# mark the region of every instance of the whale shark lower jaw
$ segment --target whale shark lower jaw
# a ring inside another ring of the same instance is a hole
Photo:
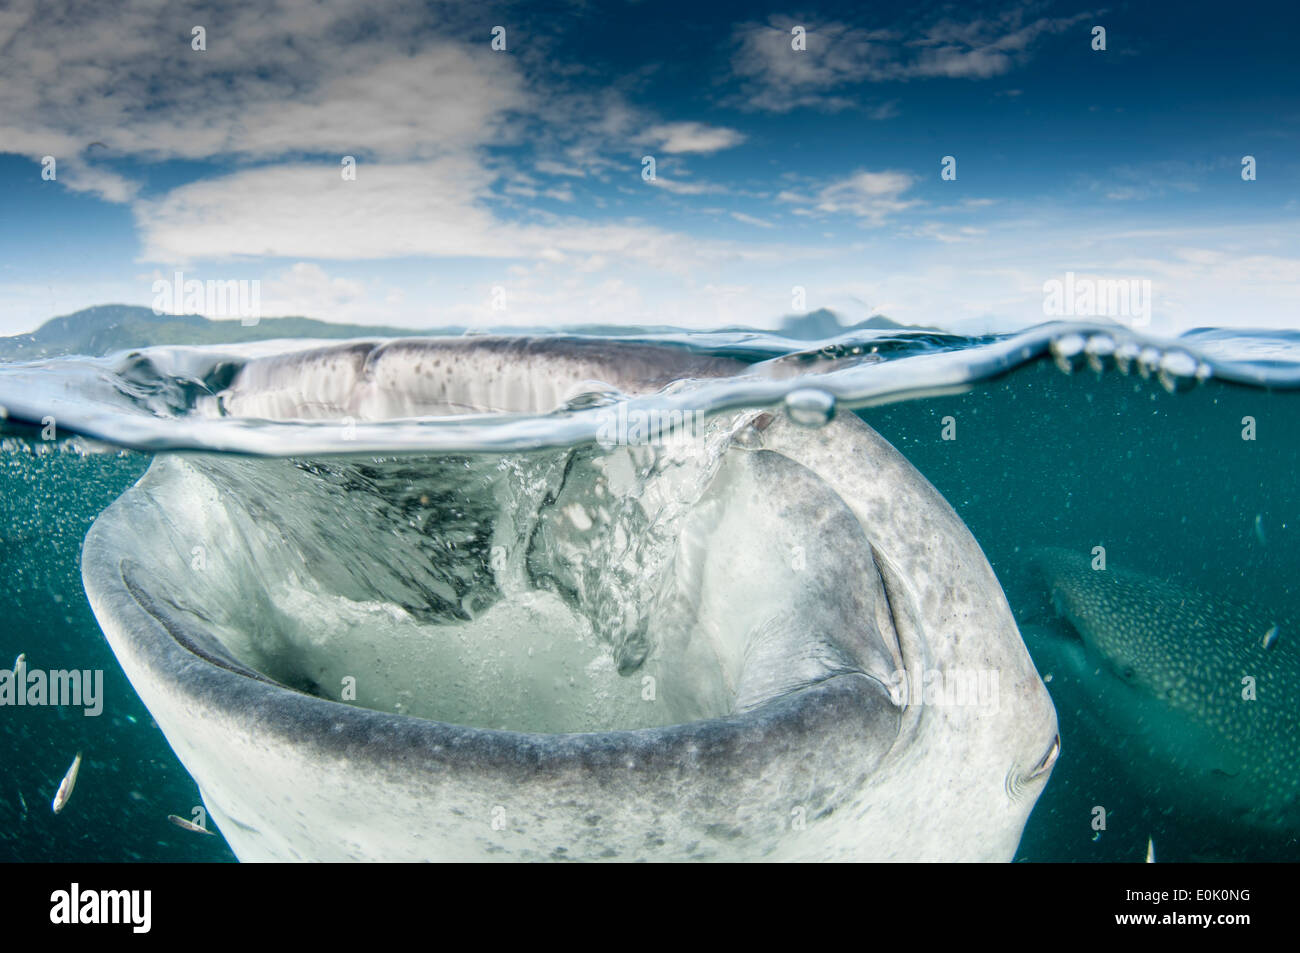
[[[850,414],[812,430],[766,413],[739,412],[681,440],[520,453],[285,459],[166,454],[90,528],[82,554],[88,598],[123,669],[201,791],[211,815],[240,860],[1010,860],[1058,751],[1055,714],[983,553],[949,505],[888,443]],[[601,351],[496,340],[390,346],[380,374],[352,344],[248,363],[220,398],[224,412],[270,417],[404,414],[471,405],[477,410],[547,411],[579,385],[646,394],[686,374],[736,373],[736,368],[649,346]]]

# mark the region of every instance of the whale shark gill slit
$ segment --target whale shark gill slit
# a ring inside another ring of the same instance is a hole
[[[909,681],[922,675],[927,665],[925,642],[927,636],[915,593],[902,574],[886,555],[872,543],[871,555],[875,573],[880,582],[882,597],[876,605],[885,614],[897,663],[893,675],[907,677]],[[893,687],[895,692],[902,690],[902,710],[916,715],[916,705],[909,692],[895,680]]]

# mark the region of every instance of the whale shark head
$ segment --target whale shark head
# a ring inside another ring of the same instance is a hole
[[[1034,628],[1025,635],[1042,670],[1053,675],[1051,687],[1062,710],[1077,714],[1085,731],[1098,735],[1103,746],[1125,745],[1122,760],[1136,789],[1179,816],[1250,828],[1300,830],[1300,775],[1293,721],[1300,675],[1300,654],[1294,645],[1266,645],[1271,618],[1256,606],[1211,596],[1127,568],[1094,566],[1088,555],[1054,547],[1035,550],[1031,557],[1067,630]]]
[[[1070,623],[1072,633],[1082,644],[1083,655],[1076,649],[1060,648],[1064,653],[1076,655],[1075,666],[1086,664],[1084,656],[1104,666],[1110,676],[1152,695],[1164,694],[1173,689],[1178,679],[1179,666],[1171,663],[1179,654],[1163,643],[1170,637],[1169,630],[1149,624],[1152,615],[1161,612],[1163,607],[1146,601],[1141,590],[1124,589],[1125,574],[1093,568],[1087,555],[1059,548],[1045,547],[1034,551],[1033,562],[1047,583],[1052,603],[1058,615]]]
[[[744,367],[663,347],[545,339],[474,339],[347,344],[246,361],[205,412],[254,421],[311,420],[339,432],[340,453],[289,459],[169,452],[95,521],[81,560],[87,596],[121,665],[201,791],[210,813],[240,859],[444,859],[1009,859],[1058,752],[1055,714],[984,554],[948,504],[891,446],[853,415],[841,415],[816,430],[758,411],[654,422],[630,417],[621,396],[654,393],[685,378],[739,374]],[[561,407],[606,413],[614,439],[536,451],[367,455],[345,452],[352,422],[474,413],[547,413]]]

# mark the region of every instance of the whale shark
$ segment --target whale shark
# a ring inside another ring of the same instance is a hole
[[[340,436],[339,453],[290,458],[159,452],[142,478],[98,516],[83,542],[82,575],[90,604],[123,670],[199,789],[210,816],[241,861],[735,860],[1009,861],[1060,750],[1055,712],[986,557],[955,511],[906,459],[854,414],[839,414],[814,427],[759,408],[711,417],[703,431],[519,452],[356,454]],[[663,345],[489,337],[356,342],[248,358],[201,412],[273,427],[273,421],[364,422],[470,414],[600,413],[627,396],[652,395],[687,380],[750,373],[748,366]]]
[[[1277,635],[1277,620],[1258,607],[1213,596],[1126,568],[1093,569],[1089,555],[1059,548],[1043,548],[1031,557],[1065,629],[1026,625],[1024,635],[1060,710],[1115,752],[1141,795],[1182,820],[1267,832],[1300,831],[1300,738],[1295,723],[1300,656],[1295,643]]]

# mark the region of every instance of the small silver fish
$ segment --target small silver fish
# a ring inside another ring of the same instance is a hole
[[[1265,634],[1262,641],[1263,648],[1267,650],[1272,648],[1277,640],[1279,633],[1279,626],[1275,623]]]
[[[1156,863],[1153,840],[1149,837],[1148,842],[1148,848],[1147,852],[1146,863]]]
[[[53,812],[57,814],[65,807],[73,792],[82,759],[82,753],[78,752],[71,765],[61,782],[52,803]]]
[[[22,818],[25,819],[28,813],[28,809],[25,800],[21,791],[18,792],[18,797],[22,810]]]
[[[1262,514],[1257,514],[1254,523],[1254,530],[1258,540],[1261,545],[1267,545],[1267,541],[1263,527],[1262,518]]]
[[[20,653],[15,660],[12,671],[15,675],[19,675],[19,668],[25,664],[25,653]]]
[[[205,834],[213,836],[213,832],[206,828],[174,814],[168,814],[167,820],[179,827],[188,831]]]

